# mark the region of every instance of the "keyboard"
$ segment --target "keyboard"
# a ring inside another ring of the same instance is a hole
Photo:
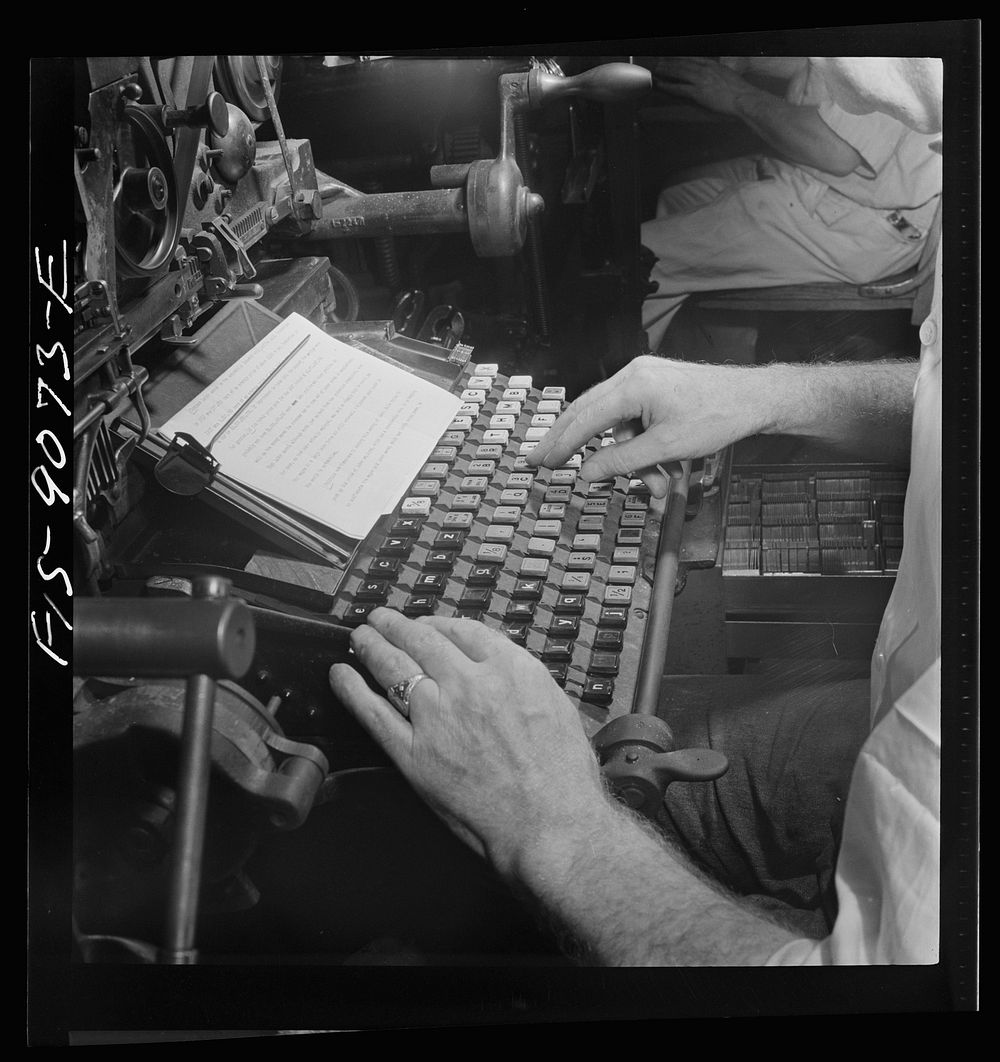
[[[641,480],[624,477],[588,485],[577,476],[582,463],[597,448],[615,444],[610,431],[590,441],[558,469],[529,469],[525,458],[567,405],[565,387],[535,385],[531,376],[501,374],[496,364],[467,365],[457,385],[463,404],[398,505],[362,543],[340,585],[334,616],[347,625],[362,624],[374,607],[387,606],[410,616],[465,617],[484,622],[539,658],[595,730],[613,716],[631,711],[640,670],[656,552],[665,503],[652,498]]]

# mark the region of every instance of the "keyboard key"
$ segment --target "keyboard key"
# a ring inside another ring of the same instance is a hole
[[[431,502],[430,498],[426,497],[407,497],[403,501],[400,507],[400,511],[403,515],[416,516],[429,516],[430,512]]]
[[[647,514],[645,511],[625,511],[621,513],[620,522],[621,528],[641,528],[645,526]]]
[[[496,461],[492,460],[475,459],[469,463],[468,469],[467,469],[469,476],[476,477],[483,476],[489,478],[495,474],[497,466]]]
[[[571,487],[575,484],[578,474],[574,469],[559,468],[552,471],[550,477],[549,483],[553,486],[567,486]]]
[[[455,559],[454,553],[442,550],[436,550],[428,552],[423,566],[425,570],[434,570],[449,571],[453,568]]]
[[[531,426],[526,429],[524,436],[526,442],[537,442],[544,438],[546,434],[549,430],[549,426]]]
[[[584,571],[566,571],[563,575],[560,584],[561,590],[576,591],[585,591],[589,589],[591,578],[590,572]]]
[[[544,501],[551,503],[570,503],[572,495],[572,488],[567,485],[548,486],[545,492]]]
[[[643,496],[635,494],[626,494],[623,502],[625,511],[642,510],[647,510],[649,506],[649,499]]]
[[[418,575],[414,582],[414,590],[421,593],[438,594],[443,593],[446,587],[447,579],[441,572],[429,572]]]
[[[492,375],[480,374],[473,374],[467,381],[469,389],[483,389],[489,391],[493,385],[493,380]]]
[[[486,528],[483,539],[487,542],[499,542],[509,544],[514,538],[515,528],[509,524],[491,524]]]
[[[562,410],[562,402],[558,400],[542,399],[537,403],[537,410],[538,414],[547,415],[558,415]]]
[[[638,564],[639,558],[639,548],[635,546],[619,546],[614,549],[612,556],[612,564]]]
[[[624,528],[617,531],[615,540],[617,545],[641,545],[643,537],[643,532],[641,528]]]
[[[560,687],[564,687],[567,681],[568,669],[568,664],[551,662],[546,664],[549,674]]]
[[[595,551],[600,548],[601,536],[597,534],[586,533],[584,534],[575,534],[572,540],[572,551]]]
[[[530,621],[534,616],[536,604],[534,601],[526,600],[512,600],[508,605],[505,614],[505,620],[508,622],[521,622]]]
[[[411,488],[412,496],[434,498],[439,494],[441,487],[440,483],[437,479],[423,478],[415,480]]]
[[[491,590],[488,588],[476,587],[466,587],[463,591],[459,602],[459,606],[464,608],[468,607],[475,608],[485,611],[488,609],[491,597]]]
[[[443,481],[447,479],[451,465],[444,461],[439,462],[432,462],[425,464],[421,471],[420,475],[422,479],[434,479],[439,481]]]
[[[514,472],[508,475],[506,482],[505,487],[509,489],[520,489],[529,490],[533,485],[535,476],[531,473],[519,472]]]
[[[626,607],[617,605],[602,607],[597,624],[600,628],[623,629],[627,626],[629,609]]]
[[[616,653],[620,653],[624,646],[624,634],[623,630],[617,629],[598,629],[595,633],[593,643],[595,650]]]
[[[478,511],[481,501],[481,496],[477,493],[461,493],[454,496],[451,502],[451,506],[453,511]]]
[[[528,540],[527,551],[529,554],[534,556],[551,557],[555,549],[555,540],[541,537],[533,537]]]
[[[632,586],[611,585],[607,585],[604,591],[604,604],[619,605],[631,603],[632,591]]]
[[[520,414],[522,410],[522,403],[518,401],[506,401],[500,400],[496,406],[496,414],[501,415],[510,415],[516,419]],[[498,428],[503,425],[497,425]]]
[[[596,515],[582,515],[579,519],[577,525],[577,531],[581,533],[593,532],[599,534],[603,534],[604,526],[604,517]]]
[[[536,520],[534,526],[533,535],[538,536],[552,538],[558,538],[561,533],[562,527],[562,521],[556,520]]]
[[[527,400],[527,389],[521,388],[507,387],[503,392],[502,397],[502,401],[523,402]]]
[[[462,478],[459,485],[459,494],[455,497],[460,497],[464,494],[481,494],[485,493],[489,485],[489,480],[487,476],[477,475],[470,475]]]
[[[525,489],[516,489],[504,488],[500,493],[500,498],[499,500],[501,505],[510,505],[522,507],[527,505],[528,497],[528,491]]]
[[[473,421],[478,417],[480,410],[480,403],[463,401],[458,410],[457,415],[473,417]]]
[[[434,548],[438,550],[461,550],[466,534],[462,531],[456,530],[445,530],[437,533],[434,538],[433,543]]]
[[[441,447],[457,448],[464,445],[466,435],[464,431],[449,430],[443,434],[440,441]]]
[[[520,523],[523,509],[517,506],[500,505],[493,512],[492,519],[495,524],[503,524],[516,525]]]
[[[560,593],[557,597],[554,607],[554,611],[560,613],[581,613],[584,611],[586,599],[584,594],[578,593]]]
[[[444,515],[442,523],[447,529],[470,529],[473,523],[474,519],[472,512],[463,512],[449,512]]]
[[[474,564],[466,577],[467,584],[473,586],[494,586],[497,581],[499,569],[499,564]]]
[[[636,567],[632,565],[611,565],[608,570],[607,581],[612,584],[634,585],[636,577]]]
[[[458,447],[449,445],[447,446],[438,446],[430,453],[430,461],[435,462],[442,462],[449,465],[454,462],[457,457]]]
[[[481,405],[485,402],[487,393],[486,389],[466,389],[461,392],[460,398],[463,403],[476,403]]]
[[[391,578],[398,574],[400,566],[400,560],[386,557],[375,557],[370,563],[368,569],[368,574],[378,577],[384,577]]]
[[[412,594],[407,597],[402,610],[404,614],[411,617],[432,614],[435,610],[438,600],[436,595],[430,594]]]
[[[498,429],[510,431],[514,429],[516,421],[516,417],[511,414],[495,414],[490,418],[489,425],[489,429]]]
[[[610,500],[601,498],[588,498],[583,501],[581,510],[584,515],[603,515],[607,514]]]
[[[496,429],[487,429],[483,434],[483,439],[484,443],[500,444],[502,446],[506,446],[509,441],[509,431]]]
[[[477,446],[475,452],[475,458],[478,460],[498,460],[502,458],[503,454],[503,446],[497,443],[482,443]]]
[[[597,678],[587,677],[580,698],[584,701],[602,706],[608,706],[613,703],[614,695],[614,680],[606,678]]]
[[[532,386],[532,376],[528,375],[517,375],[509,377],[508,384],[508,388],[525,389],[530,389]]]
[[[479,363],[472,370],[473,375],[479,377],[487,377],[491,378],[496,376],[499,371],[499,365],[496,363]]]
[[[592,571],[596,563],[596,553],[588,551],[572,551],[567,558],[567,568],[571,570],[582,571]]]
[[[473,421],[472,417],[468,415],[456,415],[453,419],[449,427],[449,431],[466,432],[471,430]]]
[[[535,576],[540,576],[544,578],[548,572],[550,562],[547,558],[530,556],[522,558],[519,574],[524,577]]]
[[[516,580],[512,594],[513,598],[519,600],[540,600],[544,587],[544,581],[540,578],[520,578]]]
[[[389,580],[370,578],[362,581],[355,594],[355,600],[369,602],[387,602],[391,584]]]
[[[376,608],[380,606],[376,603],[353,603],[347,606],[342,618],[345,624],[351,626],[357,626],[367,621],[368,615]]]
[[[574,640],[566,638],[550,638],[546,639],[542,652],[542,660],[548,662],[567,662],[572,660],[574,648]]]
[[[485,542],[479,546],[476,555],[476,560],[480,562],[501,563],[505,561],[508,549],[507,545],[498,543],[489,542]]]
[[[542,389],[542,400],[556,400],[560,401],[565,400],[566,394],[566,390],[564,386],[547,386]]]
[[[520,646],[526,646],[528,633],[529,624],[525,623],[504,623],[500,629],[511,641]]]
[[[454,618],[465,619],[476,621],[482,621],[483,610],[475,607],[461,607],[455,609]]]
[[[408,557],[412,547],[411,540],[405,537],[391,536],[384,539],[378,547],[377,552],[383,556],[391,556]]]
[[[400,517],[391,525],[390,532],[393,536],[409,537],[414,538],[419,537],[424,521],[422,518],[414,517]]]
[[[619,657],[617,653],[594,651],[588,665],[588,674],[594,675],[615,676],[619,673]]]
[[[578,616],[572,615],[554,615],[549,625],[548,632],[552,636],[571,639],[575,639],[579,635],[580,625],[580,620]]]
[[[563,503],[546,503],[540,505],[538,511],[538,515],[540,519],[564,520],[566,513],[566,505]]]

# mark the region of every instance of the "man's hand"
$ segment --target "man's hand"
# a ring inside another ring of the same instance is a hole
[[[329,670],[332,690],[384,748],[416,791],[471,848],[488,857],[500,873],[510,875],[527,851],[587,816],[587,809],[607,805],[598,765],[576,710],[539,661],[500,634],[473,620],[428,617],[414,621],[383,607],[352,633],[352,647],[362,665],[384,689],[420,673],[427,676],[413,688],[408,721],[382,696],[374,692],[352,666],[338,663]]]
[[[572,403],[527,457],[529,465],[556,468],[597,434],[613,427],[617,445],[602,448],[585,462],[579,472],[585,481],[598,481],[627,473],[642,478],[655,497],[664,497],[669,483],[661,465],[682,459],[703,457],[766,428],[770,401],[758,371],[741,367],[698,364],[646,356],[635,359],[612,378],[595,386]]]
[[[737,72],[713,59],[700,57],[684,58],[667,58],[659,60],[654,71],[654,84],[663,91],[681,96],[722,115],[738,116],[735,100],[741,96],[762,94],[762,90],[751,85]]]

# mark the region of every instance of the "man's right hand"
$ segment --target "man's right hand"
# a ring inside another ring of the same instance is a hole
[[[593,437],[612,427],[617,445],[602,448],[585,462],[579,473],[585,481],[592,482],[628,474],[641,478],[655,497],[665,497],[669,481],[661,466],[672,461],[703,457],[767,428],[771,399],[761,371],[737,366],[709,365],[645,356],[635,359],[613,377],[593,387],[570,405],[526,459],[531,466],[558,467]]]

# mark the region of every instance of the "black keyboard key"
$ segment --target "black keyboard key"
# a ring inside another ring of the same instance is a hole
[[[465,608],[474,608],[483,611],[488,610],[492,591],[488,588],[472,587],[467,586],[463,591],[459,602],[459,606]]]
[[[377,551],[380,556],[408,557],[411,551],[412,543],[409,538],[396,536],[384,538]]]
[[[355,600],[359,601],[383,603],[388,600],[390,581],[383,579],[366,579],[361,584],[355,594]]]
[[[472,567],[465,580],[468,586],[485,586],[490,587],[495,586],[498,577],[499,565],[495,564],[477,564]]]
[[[596,651],[592,653],[587,672],[592,675],[615,676],[619,673],[619,657],[617,653],[601,652]]]
[[[550,638],[546,639],[542,652],[542,660],[546,662],[567,662],[572,660],[574,648],[574,640],[567,638]]]
[[[392,524],[389,530],[391,535],[405,537],[419,537],[420,532],[423,525],[423,519],[415,517],[401,517]]]
[[[388,578],[393,578],[398,574],[401,562],[397,559],[386,557],[376,557],[370,563],[368,569],[369,574],[377,577]]]
[[[447,580],[445,575],[439,572],[429,572],[418,575],[414,582],[414,590],[419,594],[439,594],[443,593],[446,587]]]
[[[467,619],[477,621],[481,621],[483,613],[482,609],[471,607],[457,608],[454,614],[454,618]]]
[[[586,597],[582,594],[566,593],[562,593],[558,595],[553,611],[560,613],[580,613],[584,612]]]
[[[518,578],[515,583],[512,594],[512,597],[519,600],[541,600],[544,585],[544,581],[540,578],[533,579],[529,578]]]
[[[405,600],[402,611],[405,615],[413,617],[432,614],[434,612],[438,599],[436,594],[412,594]]]
[[[627,625],[629,609],[623,606],[605,606],[601,610],[598,622],[600,628],[624,629]]]
[[[527,623],[504,623],[501,627],[501,632],[517,645],[524,647],[527,643],[527,637],[529,626]]]
[[[535,601],[511,601],[508,605],[505,615],[505,619],[509,622],[514,621],[523,621],[532,619],[535,611]]]
[[[609,678],[599,678],[587,677],[580,697],[584,701],[602,706],[608,706],[613,702],[614,690],[614,681]]]
[[[347,607],[343,616],[343,623],[349,626],[357,626],[367,621],[368,616],[375,608],[380,607],[375,603],[353,603]]]
[[[450,531],[441,531],[436,534],[433,543],[434,550],[461,550],[465,537],[465,532],[456,530]]]
[[[594,641],[593,643],[595,650],[616,653],[620,652],[624,646],[624,634],[623,630],[617,629],[598,629],[595,633]]]
[[[568,664],[564,663],[546,663],[546,665],[550,675],[560,687],[564,687],[567,680],[568,668]]]
[[[548,632],[550,636],[574,639],[579,635],[580,625],[580,620],[578,616],[566,615],[554,615],[549,625]]]
[[[428,552],[423,566],[424,570],[431,571],[449,571],[453,568],[455,560],[455,554],[449,550],[436,550]]]

